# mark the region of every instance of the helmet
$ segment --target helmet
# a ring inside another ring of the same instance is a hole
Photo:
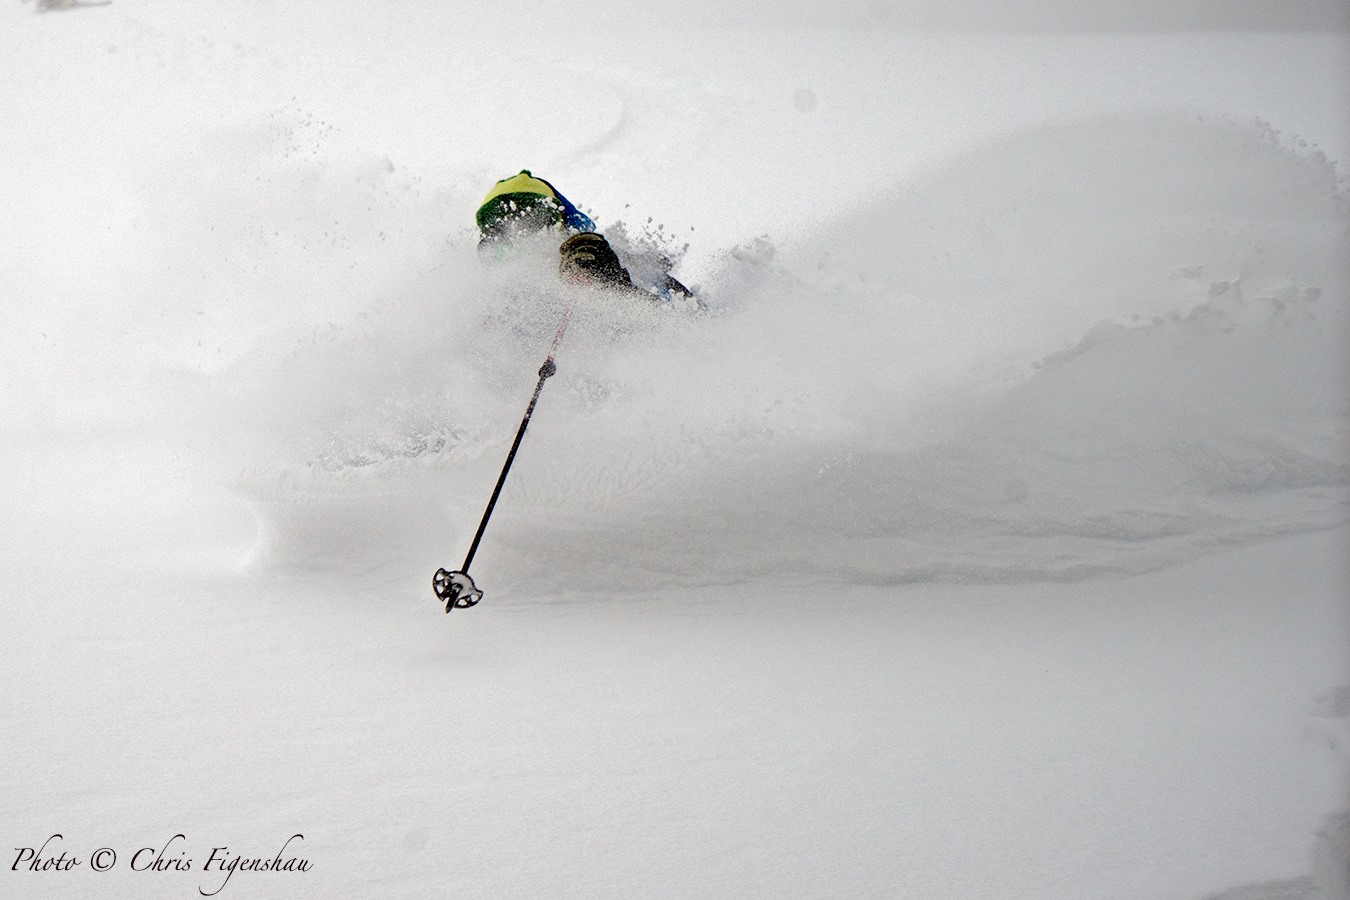
[[[533,177],[529,170],[523,170],[517,175],[497,182],[488,194],[475,216],[484,240],[492,241],[512,238],[519,235],[535,233],[550,228],[562,228],[566,221],[565,210],[556,193],[547,182]]]

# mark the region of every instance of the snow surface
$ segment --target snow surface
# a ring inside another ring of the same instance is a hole
[[[1350,40],[1344,33],[1004,34],[900,31],[878,3],[846,11],[835,28],[794,28],[790,14],[699,25],[696,7],[609,10],[608,27],[531,9],[539,42],[499,32],[513,6],[119,2],[38,16],[22,3],[0,10],[0,208],[0,378],[0,583],[11,613],[0,635],[0,848],[0,896],[348,896],[1265,898],[1345,896],[1350,691],[1350,207],[1338,162],[1350,155]],[[460,564],[567,299],[535,259],[486,271],[475,254],[471,214],[492,181],[527,166],[560,186],[622,247],[658,247],[711,307],[707,315],[642,316],[602,298],[583,298],[472,571],[487,599],[447,618],[429,592],[431,571]],[[297,832],[308,872],[202,872],[212,848],[268,857]],[[193,871],[131,872],[130,855],[176,835]],[[76,870],[29,872],[15,857],[57,833]],[[90,871],[98,847],[118,850],[113,871]]]

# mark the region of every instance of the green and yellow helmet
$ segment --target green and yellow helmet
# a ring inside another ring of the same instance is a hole
[[[476,218],[481,234],[490,239],[524,233],[535,232],[551,227],[558,227],[570,233],[595,231],[594,222],[556,189],[550,182],[536,177],[528,170],[521,170],[518,174],[497,182],[489,192],[478,210]]]
[[[536,232],[552,227],[562,228],[566,223],[566,211],[557,193],[548,182],[534,177],[527,169],[518,174],[497,182],[485,198],[476,215],[479,230],[486,238],[507,237],[515,234]]]

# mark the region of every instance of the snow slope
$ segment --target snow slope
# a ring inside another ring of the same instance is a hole
[[[1346,522],[1347,332],[1343,254],[1350,217],[1330,166],[1291,153],[1267,130],[1174,115],[1140,115],[1041,128],[1010,138],[833,222],[791,254],[772,256],[771,242],[734,251],[705,280],[714,315],[703,321],[664,321],[615,338],[613,310],[583,305],[529,439],[536,452],[521,457],[487,557],[537,590],[566,588],[578,568],[611,587],[729,582],[769,573],[858,582],[1059,580],[1149,570],[1215,549]],[[458,314],[426,316],[442,330],[415,333],[384,308],[296,347],[282,366],[244,364],[223,379],[257,379],[247,405],[276,404],[264,435],[279,455],[249,475],[269,530],[259,550],[285,564],[325,546],[344,555],[407,552],[419,532],[440,547],[453,521],[465,545],[565,300],[543,288],[522,313],[481,275],[463,274],[473,287],[451,290]],[[350,545],[331,545],[334,508],[349,516],[374,495],[373,518]],[[409,521],[406,495],[386,507],[389,490],[443,497],[447,516]],[[1131,178],[1124,163],[1151,155],[1148,179]],[[371,546],[372,529],[393,537],[389,546]],[[279,483],[275,463],[296,463]]]
[[[300,832],[308,873],[235,873],[220,896],[758,896],[1092,897],[1313,896],[1345,884],[1346,714],[1350,509],[1350,209],[1338,163],[1350,143],[1345,35],[995,35],[899,32],[847,18],[839,29],[695,28],[676,7],[624,14],[599,33],[541,13],[568,41],[502,47],[493,13],[420,4],[118,4],[58,13],[4,10],[0,161],[3,396],[0,537],[5,561],[2,837],[17,853],[50,837],[85,863],[71,873],[0,869],[5,896],[191,896],[222,884],[200,868],[217,845],[261,856]],[[429,595],[430,572],[461,561],[566,300],[534,262],[485,271],[475,255],[471,213],[491,182],[525,165],[554,181],[615,237],[664,248],[711,307],[708,316],[641,317],[593,297],[581,303],[474,568],[485,602],[446,618]],[[129,854],[178,834],[193,871],[131,872]],[[92,851],[107,845],[123,858],[111,873],[90,872]]]

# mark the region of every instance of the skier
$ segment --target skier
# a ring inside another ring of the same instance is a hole
[[[555,233],[564,238],[559,245],[559,273],[568,282],[605,287],[656,303],[668,302],[683,298],[697,302],[692,292],[669,274],[669,260],[658,260],[660,273],[651,291],[634,284],[629,272],[605,237],[597,231],[594,222],[547,181],[534,176],[528,169],[515,175],[498,181],[486,196],[476,215],[481,237],[479,244],[480,255],[487,263],[508,254],[511,247],[522,239],[545,233]]]

